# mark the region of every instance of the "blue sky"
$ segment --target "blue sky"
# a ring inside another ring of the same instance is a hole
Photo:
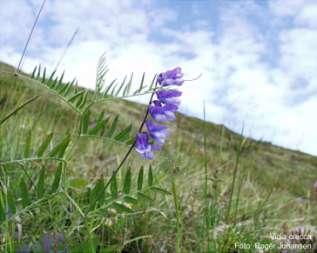
[[[106,51],[111,77],[121,78],[133,71],[138,79],[144,70],[151,80],[152,74],[180,65],[189,79],[203,73],[199,80],[184,85],[181,112],[202,118],[203,104],[205,100],[208,120],[225,125],[240,133],[243,124],[247,135],[293,149],[297,149],[317,155],[317,120],[315,114],[317,106],[317,49],[317,2],[313,0],[195,0],[107,0],[48,0],[31,43],[22,68],[29,71],[38,63],[53,69],[73,33],[79,27],[79,33],[60,66],[60,71],[65,69],[69,80],[76,76],[82,86],[93,88],[98,58]],[[16,65],[18,61],[36,12],[41,4],[41,0],[13,0],[2,2],[0,12],[0,60]],[[140,103],[146,101],[145,97],[139,99]]]

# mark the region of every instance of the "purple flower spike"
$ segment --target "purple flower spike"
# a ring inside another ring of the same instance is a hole
[[[175,90],[161,90],[156,92],[157,97],[161,102],[169,104],[173,104],[178,106],[180,103],[180,97],[182,93],[181,91]]]
[[[156,106],[151,105],[149,109],[149,112],[153,119],[159,122],[174,121],[176,117],[173,111],[169,110],[163,106]]]
[[[135,148],[137,152],[141,154],[141,156],[145,159],[149,159],[149,160],[153,159],[153,155],[154,156],[152,151],[151,146],[149,143],[149,137],[147,132],[137,133]]]
[[[166,126],[161,125],[157,124],[155,124],[151,121],[149,119],[146,123],[147,128],[151,137],[158,143],[162,145],[163,145],[165,141],[169,134],[169,132]]]
[[[180,67],[175,67],[177,68],[159,74],[157,82],[162,86],[177,85],[182,85],[184,81],[183,79],[183,75],[182,71]]]
[[[175,89],[161,89],[155,93],[157,99],[153,100],[153,94],[152,94],[147,113],[142,123],[141,128],[142,130],[144,122],[145,122],[147,128],[147,132],[142,132],[138,133],[136,137],[135,148],[138,153],[140,153],[141,157],[145,159],[153,159],[154,154],[152,153],[155,151],[161,150],[169,134],[167,126],[161,125],[153,122],[153,120],[157,122],[161,122],[172,121],[176,119],[175,112],[177,112],[180,101],[180,97],[182,92]],[[161,86],[180,85],[184,82],[183,77],[182,68],[178,67],[171,70],[159,74],[157,81]],[[147,120],[148,113],[151,116],[152,120]]]

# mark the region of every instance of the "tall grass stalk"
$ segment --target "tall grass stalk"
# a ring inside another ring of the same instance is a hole
[[[239,205],[241,194],[242,187],[243,183],[244,176],[246,176],[242,173],[241,169],[239,172],[237,184],[237,190],[235,203],[234,210],[233,220],[234,226],[237,222],[237,218],[238,214]]]
[[[176,221],[176,233],[175,252],[178,253],[183,253],[182,248],[183,229],[182,221],[182,217],[180,205],[180,201],[178,197],[176,183],[175,185],[175,180],[172,180],[172,193],[175,211]]]
[[[33,33],[38,22],[40,16],[44,8],[44,6],[46,2],[46,0],[43,0],[40,8],[34,21],[33,25],[31,29],[27,40],[25,45],[20,59],[18,64],[17,69],[19,71],[21,67],[23,60],[24,57],[26,53],[27,49],[32,37]]]
[[[206,112],[205,101],[203,104],[203,117],[204,121],[203,126],[203,147],[204,157],[203,161],[204,173],[204,185],[203,189],[204,207],[204,229],[205,227],[203,234],[205,238],[205,243],[206,245],[205,252],[208,252],[210,245],[209,235],[210,231],[210,224],[209,209],[210,203],[208,193],[208,165],[207,146],[207,142],[206,121]]]
[[[6,121],[17,113],[26,106],[31,103],[37,99],[38,99],[39,96],[35,96],[33,97],[22,103],[22,104],[17,107],[3,118],[1,119],[0,120],[0,126],[6,122]]]
[[[225,220],[227,224],[230,222],[231,207],[232,207],[233,198],[236,185],[237,178],[239,167],[240,160],[244,141],[243,136],[240,144],[237,149],[236,154],[235,160],[233,173],[232,177],[232,181],[230,185],[230,189],[228,203],[228,207],[227,205]]]
[[[68,42],[63,52],[62,53],[62,54],[57,62],[55,67],[54,70],[55,71],[57,71],[67,52],[73,43],[79,31],[79,28],[77,28],[72,35],[72,36]]]
[[[235,190],[236,189],[236,185],[238,182],[238,188],[236,198],[235,207],[238,208],[240,195],[241,191],[242,182],[242,178],[239,179],[238,175],[239,169],[239,165],[245,139],[244,138],[242,133],[241,136],[241,140],[236,150],[235,157],[234,167],[233,171],[232,180],[230,186],[230,188],[228,202],[226,209],[225,219],[224,220],[228,227],[227,228],[225,232],[224,239],[223,243],[221,247],[221,252],[225,252],[225,248],[226,249],[228,250],[230,246],[229,241],[230,243],[230,235],[235,227],[236,225],[236,218],[235,216],[237,215],[236,211],[234,215],[232,220],[230,216],[233,203]],[[243,134],[243,129],[242,132]]]

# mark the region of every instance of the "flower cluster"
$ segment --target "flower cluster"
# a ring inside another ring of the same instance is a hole
[[[151,119],[146,120],[145,124],[148,131],[143,131],[138,133],[136,139],[135,148],[138,153],[140,153],[141,157],[145,159],[153,159],[154,155],[153,152],[160,150],[168,137],[169,133],[167,126],[159,124],[159,122],[164,122],[171,121],[175,120],[175,113],[178,109],[180,102],[180,97],[182,93],[176,89],[161,89],[155,93],[156,99],[151,102],[148,108],[149,115],[151,116]],[[159,74],[157,81],[161,87],[173,86],[175,85],[179,86],[183,84],[183,74],[180,67],[176,68],[163,73]]]

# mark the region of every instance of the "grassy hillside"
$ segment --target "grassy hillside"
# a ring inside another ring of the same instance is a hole
[[[145,106],[109,95],[102,96],[75,86],[68,86],[61,81],[50,86],[42,83],[54,83],[48,76],[38,75],[16,74],[14,68],[0,62],[0,120],[33,96],[39,96],[0,125],[0,198],[0,250],[14,253],[23,247],[46,252],[41,247],[46,239],[57,247],[67,248],[69,252],[258,252],[253,246],[249,249],[239,247],[238,243],[272,243],[277,246],[281,242],[268,238],[270,233],[289,234],[297,227],[317,227],[316,202],[312,187],[317,178],[317,158],[303,153],[275,146],[268,143],[245,138],[221,125],[217,125],[179,114],[176,122],[171,123],[172,134],[163,150],[150,162],[141,160],[137,153],[132,153],[114,181],[107,188],[106,183],[128,149],[146,110]],[[106,121],[105,127],[101,131],[95,129],[101,114]],[[148,187],[142,193],[139,184],[144,170],[144,181],[148,181]],[[51,136],[43,152],[39,152],[47,139]],[[84,113],[88,103],[92,103],[88,114]],[[58,144],[64,142],[65,150],[58,149]],[[270,252],[280,252],[275,246]],[[87,95],[75,97],[80,92]]]

